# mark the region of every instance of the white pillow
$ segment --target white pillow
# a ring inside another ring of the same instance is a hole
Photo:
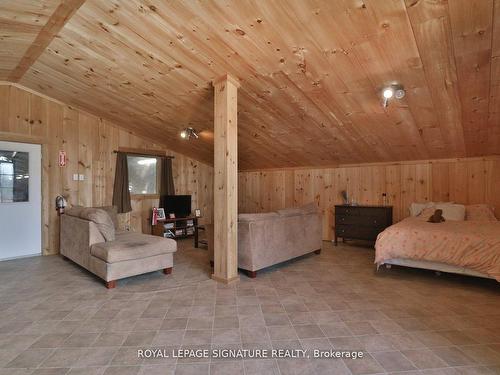
[[[429,208],[434,206],[435,204],[434,202],[430,202],[418,203],[414,202],[413,204],[412,202],[409,209],[411,217],[412,216],[418,216],[424,209]]]
[[[440,203],[442,204],[438,204],[434,207],[437,209],[441,209],[443,212],[442,216],[447,220],[452,221],[464,221],[465,219],[465,214],[466,210],[464,205],[456,204],[444,203]]]

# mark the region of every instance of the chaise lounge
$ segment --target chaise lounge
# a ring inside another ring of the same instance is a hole
[[[166,274],[171,274],[173,266],[173,254],[177,249],[177,245],[174,240],[127,231],[119,231],[116,211],[114,207],[87,208],[83,207],[73,207],[61,216],[60,251],[63,256],[70,259],[104,280],[108,289],[116,287],[116,280],[145,273],[161,270]]]

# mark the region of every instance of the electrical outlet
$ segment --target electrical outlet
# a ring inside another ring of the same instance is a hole
[[[85,179],[85,175],[81,174],[79,176],[79,180],[82,181],[86,180]]]
[[[79,175],[77,174],[73,174],[73,181],[78,181],[79,179]]]

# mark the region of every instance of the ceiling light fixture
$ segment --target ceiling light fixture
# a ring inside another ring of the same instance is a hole
[[[400,99],[404,98],[405,94],[405,91],[402,85],[394,84],[392,84],[392,85],[384,87],[382,91],[383,101],[383,106],[385,109],[388,105],[389,101],[389,99],[393,98]]]
[[[190,140],[191,139],[197,139],[199,138],[198,134],[195,129],[191,128],[193,127],[188,127],[183,130],[180,133],[181,138]]]
[[[395,90],[394,96],[396,99],[400,99],[404,98],[405,94],[405,90],[403,88],[399,88]]]
[[[383,92],[383,94],[384,98],[389,99],[394,95],[394,89],[391,87],[387,88],[385,88]]]

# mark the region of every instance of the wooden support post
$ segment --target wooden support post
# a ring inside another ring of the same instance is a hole
[[[214,91],[214,272],[211,277],[217,281],[228,283],[239,280],[237,264],[237,234],[238,230],[237,219],[237,209],[238,199],[237,186],[238,160],[237,143],[237,91],[239,87],[238,81],[229,75],[225,75],[213,81]]]

